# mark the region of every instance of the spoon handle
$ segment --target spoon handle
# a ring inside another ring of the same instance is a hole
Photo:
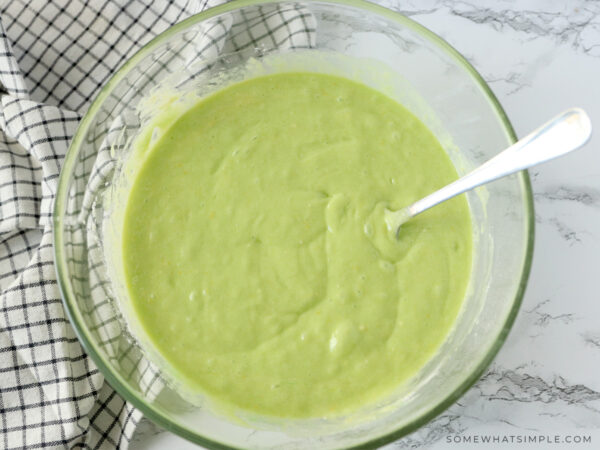
[[[591,123],[587,114],[581,108],[571,108],[560,114],[465,176],[429,195],[407,207],[403,214],[408,218],[412,217],[446,200],[483,184],[566,154],[584,145],[588,140],[591,134]]]

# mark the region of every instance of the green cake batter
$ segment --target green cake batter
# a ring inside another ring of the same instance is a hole
[[[470,276],[472,247],[470,214],[465,197],[453,199],[404,224],[398,240],[389,237],[383,219],[384,208],[400,208],[457,178],[453,165],[430,131],[402,106],[373,89],[339,77],[307,73],[288,73],[255,78],[225,88],[199,102],[175,121],[159,140],[141,151],[147,155],[134,180],[127,203],[122,241],[123,260],[128,291],[137,315],[149,337],[183,383],[223,405],[279,417],[317,417],[347,413],[384,397],[417,372],[438,349],[456,318]]]

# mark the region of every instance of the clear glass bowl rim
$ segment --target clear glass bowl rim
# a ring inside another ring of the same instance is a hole
[[[127,382],[106,362],[88,330],[78,308],[69,279],[66,256],[63,250],[64,237],[62,223],[68,192],[68,187],[82,142],[96,113],[111,91],[129,71],[133,67],[153,49],[171,36],[186,28],[220,14],[234,11],[245,7],[273,3],[286,3],[286,0],[237,0],[198,13],[170,27],[150,41],[120,67],[101,90],[82,119],[68,149],[60,176],[53,214],[53,234],[55,263],[60,291],[67,314],[84,349],[91,357],[107,381],[123,398],[131,403],[147,417],[162,427],[192,442],[208,448],[221,449],[230,449],[234,448],[199,435],[171,420],[134,391],[130,389]],[[522,171],[518,175],[523,190],[527,232],[526,246],[519,285],[509,313],[503,326],[483,358],[472,373],[448,396],[411,422],[385,435],[353,447],[357,449],[378,447],[397,440],[424,425],[449,407],[459,398],[478,380],[494,358],[503,344],[513,324],[521,304],[531,269],[534,238],[534,213],[531,183],[527,171]],[[384,7],[361,0],[297,0],[301,2],[310,2],[354,7],[382,16],[414,31],[442,50],[467,72],[482,91],[496,115],[510,142],[517,141],[514,130],[505,112],[494,94],[478,72],[457,50],[436,34],[406,16]]]

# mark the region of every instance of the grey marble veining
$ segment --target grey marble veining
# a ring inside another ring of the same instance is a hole
[[[481,24],[492,27],[496,32],[502,32],[510,30],[523,33],[530,38],[549,36],[555,39],[559,43],[570,43],[574,49],[578,49],[591,56],[600,56],[600,45],[597,41],[597,34],[600,30],[600,3],[592,1],[556,1],[518,2],[481,0],[468,2],[448,0],[440,1],[382,1],[381,3],[408,16],[421,16],[437,13],[443,13],[459,17],[470,21],[476,24]]]
[[[493,444],[480,445],[451,443],[450,437],[472,435],[591,435],[592,444],[555,444],[550,448],[600,448],[600,132],[596,133],[586,148],[566,158],[538,167],[531,171],[536,211],[535,254],[530,279],[520,312],[503,348],[480,380],[455,404],[427,425],[386,448],[495,448]],[[462,53],[486,79],[501,102],[519,135],[523,135],[556,113],[570,106],[581,106],[589,113],[596,128],[600,130],[600,0],[535,0],[519,1],[473,0],[469,1],[433,0],[379,0],[380,4],[403,13],[439,34]],[[190,444],[146,422],[140,429],[131,448],[195,448]],[[548,448],[527,444],[522,448]],[[517,448],[521,446],[501,445],[497,448]]]

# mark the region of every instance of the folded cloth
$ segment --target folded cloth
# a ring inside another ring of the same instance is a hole
[[[223,2],[219,0],[54,0],[6,0],[0,7],[0,436],[0,448],[126,448],[142,414],[113,390],[80,345],[66,316],[59,292],[54,266],[51,217],[62,161],[80,119],[98,91],[116,69],[154,36],[186,17]],[[239,49],[266,39],[302,46],[314,39],[314,24],[303,15],[292,17],[271,15],[248,24],[229,24],[224,34],[206,46],[207,51]]]

